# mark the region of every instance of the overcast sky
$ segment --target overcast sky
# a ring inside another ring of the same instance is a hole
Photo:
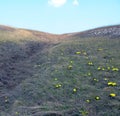
[[[73,32],[77,32],[103,26],[110,25],[120,24],[120,0],[0,0],[0,24],[5,25],[22,28],[26,28],[36,30],[53,33],[57,34]]]

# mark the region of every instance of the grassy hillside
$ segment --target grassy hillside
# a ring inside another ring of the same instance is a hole
[[[47,35],[47,39],[52,41],[45,41],[44,39],[40,39],[45,37],[44,35],[37,37],[31,31],[29,36],[25,37],[21,34],[22,38],[21,39],[20,34],[16,40],[15,36],[10,38],[9,39],[10,35],[4,33],[11,33],[7,31],[2,30],[0,33],[0,70],[1,68],[0,75],[0,115],[3,116],[119,116],[120,112],[120,41],[119,37],[114,39],[109,39],[111,38],[105,36],[101,37],[81,37],[77,34],[69,34],[57,36],[58,35],[53,36],[54,39],[51,40],[52,36]]]

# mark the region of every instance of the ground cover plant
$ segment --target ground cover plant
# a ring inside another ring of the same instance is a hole
[[[120,112],[120,41],[119,37],[114,39],[107,37],[82,37],[73,35],[75,36],[68,37],[64,40],[56,42],[57,43],[29,40],[28,37],[26,41],[16,41],[11,39],[11,41],[4,41],[1,38],[0,47],[0,66],[1,70],[0,75],[0,115],[3,116],[119,116]]]

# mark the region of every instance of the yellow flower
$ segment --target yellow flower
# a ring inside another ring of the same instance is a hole
[[[114,86],[118,85],[114,82],[111,84]]]
[[[88,76],[91,76],[91,73],[89,71]]]
[[[104,71],[105,69],[103,66],[102,70]]]
[[[74,87],[73,92],[77,92],[77,89],[75,88]]]
[[[110,70],[110,67],[108,65],[107,69]]]
[[[96,100],[100,100],[100,97],[98,96],[95,97]]]
[[[91,101],[88,99],[85,101],[89,103]]]
[[[101,70],[101,67],[96,68],[99,70]]]
[[[53,80],[57,81],[59,79],[56,78]]]
[[[60,88],[59,87],[58,83],[57,85],[55,85],[56,88]]]
[[[111,86],[113,82],[108,82],[108,85]]]
[[[110,96],[111,97],[115,97],[117,95],[114,93],[110,93],[109,97]]]
[[[61,87],[63,85],[60,84],[57,86]]]
[[[81,52],[76,52],[77,55],[81,54]]]
[[[72,65],[69,65],[68,68],[70,71],[72,69]]]
[[[103,49],[102,48],[98,48],[98,51],[102,51]]]
[[[106,78],[104,78],[104,80],[109,80]]]

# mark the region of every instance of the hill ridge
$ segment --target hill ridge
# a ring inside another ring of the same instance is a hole
[[[85,31],[75,32],[67,33],[59,34],[55,34],[47,32],[40,31],[36,30],[28,29],[20,28],[16,28],[8,26],[0,25],[0,31],[9,31],[22,30],[30,32],[34,35],[38,37],[42,37],[44,36],[50,38],[48,37],[53,38],[51,37],[58,38],[64,38],[72,36],[72,37],[75,36],[85,37],[90,36],[94,36],[92,37],[99,36],[109,36],[111,39],[114,35],[115,37],[115,38],[120,36],[120,25],[118,25],[104,26],[95,28],[86,30]]]

